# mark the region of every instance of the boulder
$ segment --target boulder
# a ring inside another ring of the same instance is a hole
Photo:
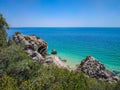
[[[58,53],[57,52],[54,48],[51,53],[52,54],[54,55]]]
[[[32,35],[28,36],[23,35],[20,33],[15,33],[17,34],[13,35],[13,40],[14,40],[16,44],[20,45],[22,42],[24,45],[24,49],[27,54],[33,58],[33,60],[40,62],[44,62],[43,61],[45,58],[44,57],[46,54],[48,46],[47,42],[45,42],[45,41],[41,39],[36,36]]]
[[[30,35],[32,36],[25,36],[20,33],[18,33],[14,35],[13,38],[13,39],[16,43],[17,44],[23,43],[25,46],[25,50],[27,50],[32,49],[30,50],[36,51],[42,55],[46,54],[46,53],[48,46],[47,42],[45,42],[45,41],[41,39],[36,36]]]
[[[86,58],[81,61],[80,65],[78,65],[76,69],[78,72],[82,72],[89,76],[90,77],[98,79],[102,79],[109,82],[116,81],[120,80],[119,79],[119,77],[117,76],[112,72],[106,69],[105,66],[93,57],[91,56],[87,56]]]

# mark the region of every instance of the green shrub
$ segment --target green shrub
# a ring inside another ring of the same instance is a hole
[[[19,46],[12,42],[12,44],[8,47],[2,48],[2,50],[0,52],[0,74],[6,73],[8,77],[12,77],[16,82],[17,83],[17,88],[21,89],[24,90],[38,90],[36,89],[43,90],[80,90],[114,90],[114,84],[111,84],[103,81],[97,80],[90,78],[86,77],[83,73],[79,73],[74,71],[70,71],[66,69],[62,68],[60,68],[53,66],[50,65],[46,66],[42,65],[38,63],[35,63],[30,56],[29,56],[23,51],[23,47]],[[119,84],[118,82],[115,89],[118,90],[119,90]],[[9,86],[3,86],[2,87],[6,88]],[[12,88],[16,88],[16,87],[12,86]],[[4,77],[3,75],[2,79]]]
[[[9,29],[9,26],[2,14],[0,14],[0,47],[2,47],[6,46],[7,41],[6,36],[7,38],[7,34],[6,29]]]
[[[114,89],[115,90],[120,90],[120,80],[119,80],[116,85]]]
[[[90,90],[113,90],[114,84],[115,83],[112,84],[104,81],[98,80],[92,78],[88,78],[87,82],[89,86]]]
[[[16,35],[21,34],[20,32],[15,32]]]
[[[16,80],[15,79],[4,74],[2,77],[1,79],[0,77],[0,90],[18,90]]]
[[[27,36],[23,37],[26,39],[24,40],[29,40],[31,39]]]

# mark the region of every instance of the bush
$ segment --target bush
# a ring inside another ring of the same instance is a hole
[[[97,80],[90,78],[86,77],[83,73],[79,73],[75,71],[70,71],[66,69],[53,66],[49,65],[48,66],[44,66],[38,63],[35,63],[32,59],[32,58],[27,55],[23,50],[23,47],[19,46],[12,42],[12,44],[8,47],[2,48],[2,50],[0,52],[0,74],[2,75],[0,79],[0,80],[2,83],[2,87],[0,90],[4,90],[9,87],[10,88],[12,88],[14,90],[18,89],[27,90],[38,90],[36,89],[43,90],[81,90],[119,90],[120,83],[119,81],[116,85],[108,83],[103,81]],[[6,85],[3,83],[7,82],[9,83],[6,84]],[[9,78],[8,79],[4,79],[7,78]],[[5,75],[3,74],[6,73]],[[7,81],[8,80],[9,80],[9,82]],[[115,89],[114,87],[115,85]]]
[[[24,40],[29,40],[31,39],[27,36],[23,37],[26,39]]]
[[[120,90],[120,80],[119,80],[116,85],[114,89],[115,90]]]
[[[16,80],[15,79],[4,74],[2,78],[0,78],[0,90],[18,90]]]
[[[9,29],[9,26],[2,14],[0,14],[0,47],[2,47],[6,46],[7,41],[6,37],[7,37],[6,29]]]
[[[15,32],[16,35],[21,34],[20,32]]]

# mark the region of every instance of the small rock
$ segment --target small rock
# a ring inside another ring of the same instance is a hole
[[[57,52],[54,48],[51,53],[52,54],[54,55],[58,53]]]

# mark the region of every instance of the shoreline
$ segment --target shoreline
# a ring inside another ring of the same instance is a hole
[[[61,58],[59,59],[66,60],[68,61],[64,62],[69,66],[73,68],[74,68],[81,63],[81,61],[85,58],[75,60],[74,58],[70,58],[73,56],[69,57],[69,60],[64,54],[64,56],[60,54],[56,55],[56,56]],[[120,72],[120,68],[120,67],[115,66],[107,64],[104,63],[100,61],[102,63],[105,65],[106,69],[111,71],[111,72],[115,71]],[[120,77],[120,73],[118,74]],[[59,53],[59,52],[58,51],[58,53]],[[78,60],[79,60],[79,61],[78,62]]]

